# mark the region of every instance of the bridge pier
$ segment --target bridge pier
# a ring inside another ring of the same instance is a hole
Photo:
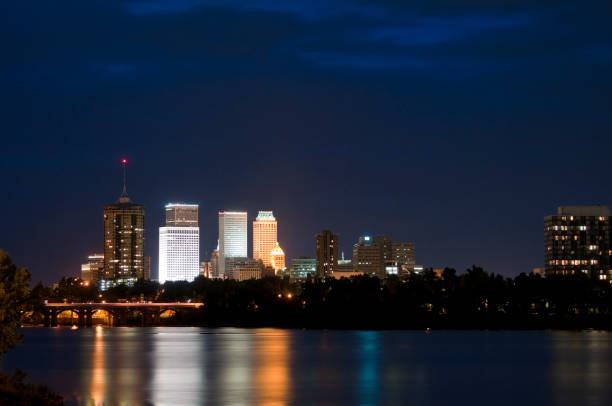
[[[85,312],[85,326],[88,327],[92,327],[93,325],[93,310],[91,309],[86,309],[82,310]]]
[[[78,326],[81,327],[85,327],[85,311],[86,310],[82,309],[78,311]]]

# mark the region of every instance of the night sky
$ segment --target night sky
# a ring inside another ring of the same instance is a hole
[[[1,142],[0,178],[2,182],[0,244],[19,266],[29,267],[35,280],[51,283],[63,275],[77,275],[88,254],[103,251],[103,205],[116,202],[121,192],[120,158],[128,158],[128,192],[134,202],[146,205],[146,251],[157,274],[158,227],[162,225],[164,204],[171,201],[200,203],[201,255],[216,248],[218,210],[247,209],[251,223],[258,210],[273,210],[279,222],[279,241],[288,258],[314,255],[314,234],[327,227],[340,235],[340,247],[350,259],[353,244],[361,234],[388,234],[395,240],[416,242],[416,263],[435,267],[452,266],[462,271],[473,264],[510,277],[543,265],[543,216],[553,214],[559,204],[612,204],[610,152],[612,147],[612,8],[610,1],[502,1],[486,0],[367,1],[171,0],[125,1],[8,1],[0,2],[1,57],[0,72]]]

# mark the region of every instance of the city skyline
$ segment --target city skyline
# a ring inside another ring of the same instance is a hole
[[[116,162],[124,157],[131,161],[130,197],[148,209],[145,221],[147,251],[156,269],[158,229],[162,224],[162,204],[169,201],[198,202],[201,210],[202,254],[216,247],[216,211],[235,207],[250,213],[271,209],[283,223],[278,237],[287,258],[312,255],[311,236],[326,228],[340,235],[340,250],[348,254],[360,235],[388,235],[399,241],[415,241],[419,263],[462,270],[476,264],[507,277],[542,265],[541,219],[560,205],[611,204],[607,150],[612,146],[611,81],[610,1],[592,1],[587,8],[577,2],[346,2],[328,4],[252,2],[251,6],[239,3],[153,1],[91,2],[53,4],[38,1],[2,10],[8,44],[3,67],[3,153],[0,176],[6,186],[0,209],[8,214],[0,234],[0,244],[18,263],[27,263],[35,280],[49,282],[76,271],[100,241],[99,204],[114,201],[121,188]]]

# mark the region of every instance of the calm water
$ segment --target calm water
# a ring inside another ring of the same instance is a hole
[[[18,365],[32,380],[46,383],[65,396],[68,405],[198,405],[203,404],[236,405],[488,405],[612,405],[612,334],[595,332],[488,332],[318,331],[264,329],[136,328],[92,329],[33,328],[24,330],[26,342],[3,357],[1,368],[6,372]]]

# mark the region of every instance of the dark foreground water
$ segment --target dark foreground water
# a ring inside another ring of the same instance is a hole
[[[612,334],[596,332],[497,332],[331,331],[221,328],[222,329],[167,328],[62,329],[24,328],[25,343],[2,358],[1,370],[10,371],[15,367],[23,369],[31,380],[45,383],[64,395],[70,405],[322,405],[612,405]]]

